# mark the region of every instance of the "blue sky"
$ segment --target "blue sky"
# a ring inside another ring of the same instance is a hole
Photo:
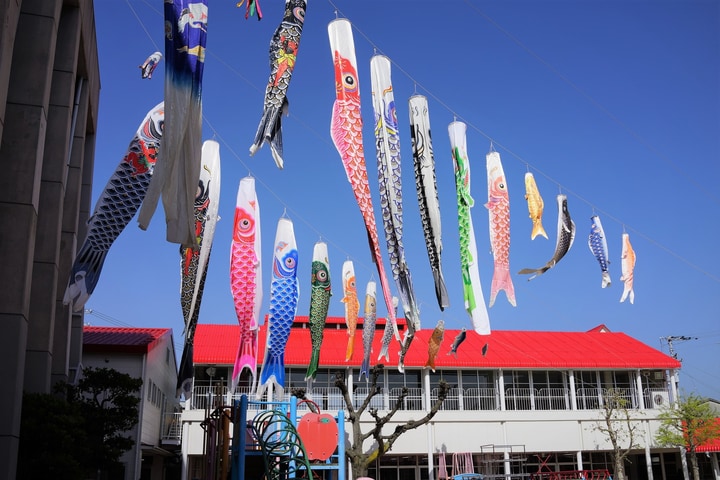
[[[326,25],[338,15],[352,21],[360,79],[366,161],[380,226],[369,63],[374,51],[389,56],[401,135],[406,257],[420,304],[422,328],[433,328],[440,318],[450,330],[471,326],[463,306],[453,168],[447,126],[455,119],[468,123],[467,144],[476,206],[472,209],[484,295],[487,301],[493,268],[488,229],[485,155],[492,145],[501,155],[510,195],[511,221],[510,263],[518,305],[512,308],[502,291],[488,314],[494,330],[584,331],[602,324],[668,352],[663,336],[687,336],[694,339],[673,343],[682,362],[681,385],[685,390],[720,399],[720,256],[717,245],[720,199],[720,3],[713,1],[448,1],[310,0],[296,65],[289,89],[290,116],[283,118],[285,169],[278,170],[266,145],[251,158],[248,153],[260,118],[267,79],[269,41],[282,16],[284,1],[260,0],[264,19],[244,18],[245,8],[236,8],[234,1],[211,0],[203,91],[203,138],[220,142],[222,185],[218,222],[199,323],[237,323],[229,283],[231,228],[238,182],[250,173],[255,177],[261,210],[265,289],[263,315],[267,313],[272,245],[278,220],[284,213],[295,222],[301,287],[298,315],[309,313],[310,269],[313,245],[320,239],[328,243],[333,291],[329,315],[343,316],[341,270],[344,260],[353,259],[360,291],[369,279],[377,279],[360,214],[329,131],[334,92],[334,74]],[[142,80],[138,67],[153,50],[163,50],[161,3],[141,0],[95,2],[101,82],[93,193],[93,206],[146,113],[163,98],[163,62],[151,80]],[[96,290],[85,307],[97,313],[85,317],[89,323],[173,328],[179,350],[183,323],[179,300],[180,258],[177,245],[166,242],[162,207],[158,209],[147,232],[139,229],[135,218],[111,248]],[[420,222],[412,165],[407,99],[416,92],[428,97],[442,222],[443,266],[452,305],[442,313],[437,305]],[[515,272],[525,267],[542,267],[553,255],[556,237],[556,194],[564,193],[577,230],[573,248],[555,268],[531,281]],[[530,240],[531,225],[524,196],[524,173],[533,172],[545,202],[544,225],[550,238]],[[600,215],[608,241],[612,286],[602,290],[600,267],[587,246],[591,215]],[[634,305],[619,302],[622,291],[620,254],[622,232],[629,233],[637,256]],[[385,258],[384,234],[379,232]]]

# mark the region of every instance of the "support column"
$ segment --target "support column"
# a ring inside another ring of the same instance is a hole
[[[652,468],[651,445],[651,439],[650,432],[649,421],[643,421],[644,430],[645,450],[645,454],[647,474],[647,480],[654,480]]]
[[[58,273],[62,223],[68,166],[68,156],[71,138],[74,100],[76,96],[76,74],[79,54],[80,36],[80,8],[65,7],[62,11],[59,21],[51,81],[51,89],[48,107],[47,129],[40,186],[40,193],[32,284],[33,298],[30,308],[30,319],[26,354],[25,391],[50,392],[53,354],[63,353],[67,350],[53,351],[55,327],[56,303],[58,292]],[[63,362],[63,379],[67,379],[67,362]],[[63,329],[62,341],[67,339],[67,329]]]
[[[576,452],[577,470],[580,471],[584,470],[582,458],[582,451],[578,451]]]
[[[498,371],[498,383],[497,381],[499,396],[500,406],[500,410],[503,411],[506,409],[505,404],[505,399],[503,371],[504,370],[500,369]]]
[[[569,383],[571,402],[571,410],[577,410],[577,395],[576,388],[575,384],[574,371],[570,370],[569,373]]]
[[[0,264],[7,281],[0,293],[1,320],[4,334],[0,337],[0,376],[3,380],[6,395],[0,396],[0,478],[16,478],[22,399],[26,369],[26,349],[30,316],[30,303],[34,255],[40,199],[40,185],[47,125],[47,109],[50,96],[52,67],[61,1],[26,0],[22,2],[2,2],[3,23],[18,18],[16,23],[0,26],[2,33],[0,49],[3,72],[0,76],[0,91],[6,92],[0,148],[3,170],[0,180],[0,229],[3,233],[0,242]],[[12,45],[7,35],[14,31]]]
[[[638,400],[638,404],[637,409],[643,410],[646,408],[644,398],[642,384],[642,380],[641,371],[638,369],[636,372],[636,393]]]

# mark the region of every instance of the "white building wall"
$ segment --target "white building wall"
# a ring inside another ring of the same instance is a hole
[[[177,378],[174,349],[168,335],[161,338],[158,344],[148,353],[144,385],[142,428],[142,444],[159,447],[163,423],[163,414],[167,411],[171,413],[176,402],[175,398]],[[152,388],[152,384],[157,387],[159,399],[154,402],[148,400],[147,388]]]
[[[428,450],[428,434],[433,452],[460,453],[481,451],[481,447],[491,445],[511,445],[522,447],[528,452],[569,452],[603,450],[612,449],[607,437],[596,429],[601,414],[599,410],[535,411],[439,411],[429,424],[402,435],[393,446],[392,453],[399,455],[405,454],[424,455]],[[188,410],[183,413],[183,422],[190,430],[183,448],[188,455],[202,455],[204,432],[200,425],[204,418],[204,410]],[[649,424],[651,443],[661,422],[657,419],[658,410],[645,410],[637,413],[638,435],[636,439],[641,449],[645,447],[645,422]],[[418,420],[426,414],[421,411],[398,411],[393,421],[386,426],[384,432],[389,433],[398,425],[409,420]],[[364,430],[372,427],[373,419],[367,414],[362,418],[366,424]],[[255,413],[250,411],[247,418],[251,420]],[[370,438],[365,445],[369,448],[373,442]],[[351,428],[346,423],[346,436]]]

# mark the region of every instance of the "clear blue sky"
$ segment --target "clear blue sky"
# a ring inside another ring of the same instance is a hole
[[[310,0],[297,61],[289,90],[290,116],[283,118],[285,170],[278,170],[266,145],[252,158],[248,154],[261,114],[267,76],[269,41],[282,16],[284,1],[260,0],[264,18],[246,20],[234,1],[211,0],[203,94],[203,140],[215,138],[220,144],[222,175],[220,211],[199,323],[237,323],[229,283],[231,228],[238,182],[250,173],[257,179],[263,241],[264,316],[269,298],[271,252],[277,221],[284,211],[294,221],[298,247],[301,290],[298,315],[309,314],[311,248],[320,238],[328,243],[333,293],[329,314],[343,316],[341,274],[343,260],[353,259],[360,291],[371,278],[377,280],[362,220],[328,129],[334,96],[334,74],[326,26],[337,14],[353,22],[360,81],[366,158],[377,218],[380,225],[369,66],[373,51],[387,55],[393,63],[392,80],[400,123],[406,254],[420,304],[422,328],[432,328],[442,318],[449,329],[470,328],[462,297],[454,176],[447,127],[455,118],[468,123],[467,146],[471,165],[474,220],[484,294],[487,301],[493,268],[488,229],[485,157],[491,143],[501,155],[509,189],[511,210],[511,263],[518,307],[511,307],[502,291],[489,312],[493,330],[585,331],[602,324],[668,352],[660,337],[687,336],[697,339],[673,343],[682,362],[681,385],[685,390],[720,399],[720,254],[717,247],[720,230],[720,3],[713,1],[420,1]],[[92,206],[121,159],[140,121],[163,96],[163,62],[151,80],[141,80],[139,66],[158,47],[163,52],[161,2],[141,0],[95,1],[101,76],[101,91]],[[158,209],[147,232],[139,229],[134,218],[111,249],[95,292],[86,306],[99,314],[85,316],[88,322],[102,326],[116,321],[138,327],[172,327],[178,350],[182,342],[179,246],[166,242],[162,207]],[[412,166],[407,101],[414,92],[428,96],[442,220],[443,268],[450,292],[451,307],[441,312],[437,305],[419,217]],[[525,267],[541,267],[552,257],[556,236],[556,194],[565,193],[578,232],[570,252],[554,269],[531,281],[515,273]],[[544,224],[550,238],[530,240],[531,225],[524,196],[524,173],[533,171],[545,203]],[[612,286],[602,290],[600,267],[587,246],[591,214],[600,215],[608,240]],[[622,231],[629,233],[637,256],[634,305],[619,302],[622,291],[620,254]]]

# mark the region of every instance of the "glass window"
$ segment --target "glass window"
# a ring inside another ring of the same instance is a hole
[[[566,387],[565,376],[564,372],[560,371],[547,371],[548,379],[548,386],[551,388],[562,388]]]

